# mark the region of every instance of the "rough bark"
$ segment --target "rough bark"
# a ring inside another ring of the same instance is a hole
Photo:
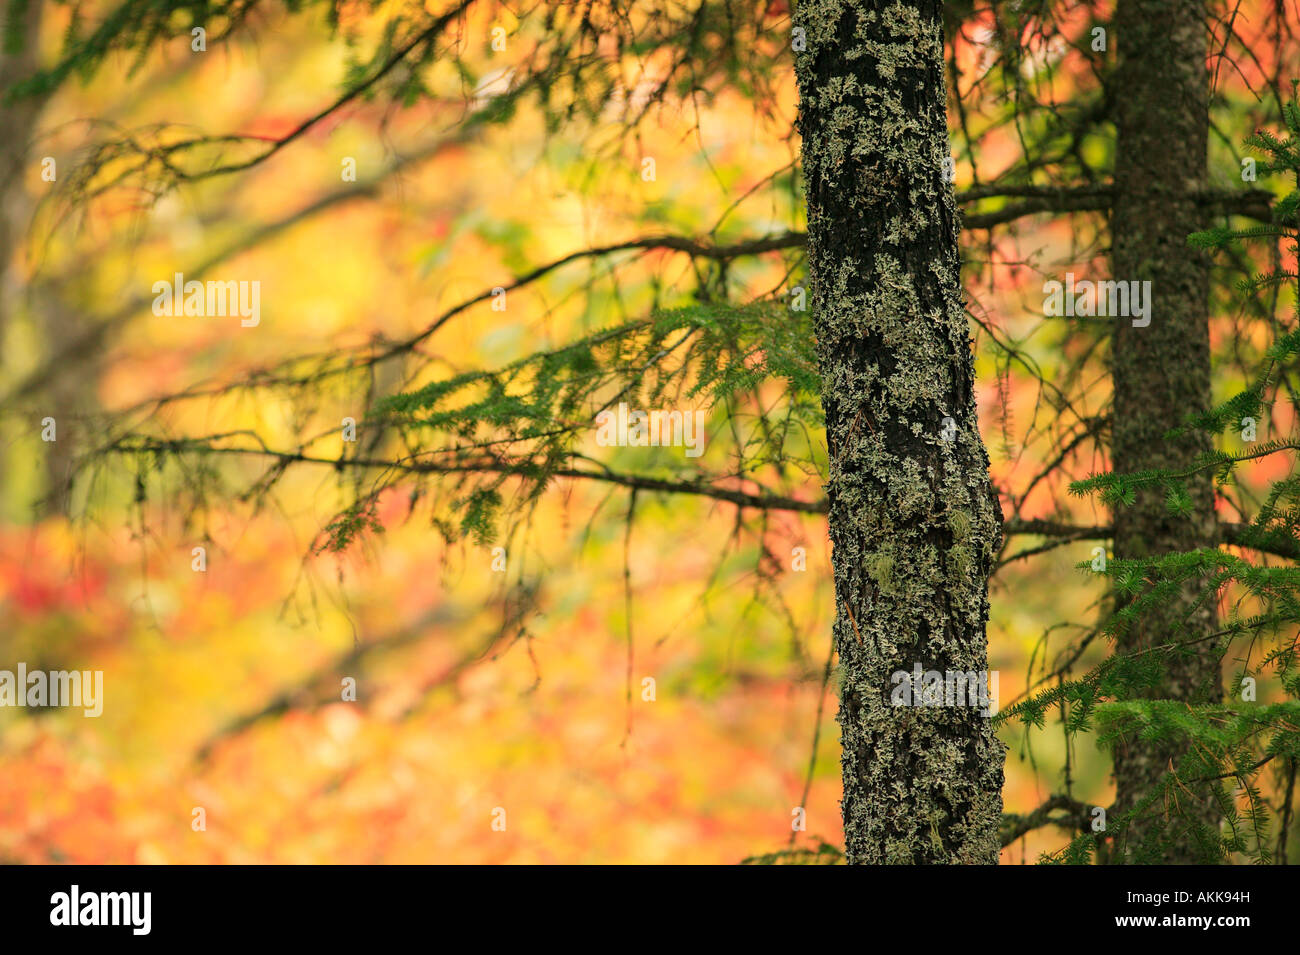
[[[1154,468],[1183,469],[1210,445],[1202,434],[1171,442],[1163,436],[1189,415],[1206,409],[1211,399],[1208,309],[1210,275],[1208,258],[1187,248],[1187,235],[1208,225],[1193,196],[1206,186],[1208,122],[1207,13],[1203,0],[1120,0],[1113,29],[1119,58],[1116,102],[1117,140],[1112,225],[1114,277],[1123,280],[1151,280],[1150,325],[1136,328],[1128,318],[1117,319],[1113,351],[1114,396],[1113,467],[1118,474]],[[1188,487],[1195,507],[1189,516],[1171,516],[1159,492],[1140,493],[1134,506],[1116,508],[1114,550],[1117,557],[1138,558],[1216,544],[1211,477],[1205,472]],[[1165,820],[1162,804],[1129,831],[1113,861],[1188,863],[1213,857],[1219,814],[1205,789],[1194,795],[1180,790],[1178,802],[1188,818]],[[1122,637],[1117,648],[1122,652],[1174,641],[1196,641],[1215,630],[1214,605],[1195,606],[1195,588],[1190,585],[1179,599],[1171,601]],[[1116,748],[1114,766],[1119,811],[1130,809],[1161,780],[1180,755],[1178,748],[1133,740]],[[1212,642],[1204,641],[1168,661],[1164,682],[1150,696],[1197,703],[1221,698],[1220,665]]]
[[[915,670],[981,674],[987,670],[987,579],[1000,536],[1001,515],[977,425],[970,335],[962,302],[956,205],[945,172],[948,146],[940,0],[801,0],[794,25],[806,31],[807,51],[795,51],[808,216],[808,252],[830,460],[828,493],[837,611],[834,633],[841,667],[840,711],[846,852],[849,863],[996,863],[1005,750],[977,705],[895,706],[893,674]]]

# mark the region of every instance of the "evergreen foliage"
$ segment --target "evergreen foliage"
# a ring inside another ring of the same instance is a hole
[[[1112,750],[1133,739],[1174,742],[1185,755],[1156,788],[1128,813],[1108,818],[1105,836],[1122,844],[1127,826],[1139,813],[1165,820],[1148,844],[1128,846],[1133,861],[1159,861],[1164,840],[1190,824],[1179,810],[1179,796],[1197,787],[1210,787],[1225,817],[1225,832],[1197,831],[1193,836],[1213,857],[1238,852],[1262,864],[1273,861],[1277,828],[1290,826],[1290,805],[1270,806],[1258,784],[1261,772],[1276,772],[1280,791],[1289,792],[1300,754],[1300,671],[1297,667],[1297,629],[1300,625],[1300,566],[1271,563],[1263,554],[1290,551],[1300,539],[1300,473],[1292,466],[1286,476],[1274,481],[1252,520],[1238,534],[1235,548],[1200,549],[1139,560],[1110,559],[1101,572],[1086,560],[1079,569],[1105,575],[1124,603],[1104,620],[1100,629],[1111,640],[1178,593],[1196,592],[1198,601],[1221,601],[1231,609],[1213,638],[1218,656],[1231,665],[1228,702],[1193,705],[1159,698],[1166,661],[1192,649],[1176,632],[1171,642],[1139,652],[1113,655],[1082,677],[1058,683],[1004,709],[997,717],[1042,728],[1051,709],[1060,708],[1068,736],[1089,733]],[[1213,435],[1219,443],[1188,471],[1147,470],[1135,473],[1099,473],[1070,484],[1071,494],[1094,495],[1109,507],[1130,506],[1142,488],[1160,488],[1172,518],[1184,517],[1188,506],[1186,482],[1193,472],[1211,471],[1219,489],[1231,486],[1241,466],[1281,454],[1294,461],[1300,433],[1251,442],[1230,451],[1245,420],[1263,427],[1277,401],[1295,400],[1288,384],[1300,358],[1300,278],[1282,265],[1238,282],[1239,293],[1257,297],[1276,287],[1290,290],[1292,321],[1275,338],[1254,381],[1204,415],[1190,417],[1169,439],[1193,428]],[[1257,227],[1215,227],[1189,236],[1189,246],[1218,252],[1231,251],[1248,242],[1281,243],[1293,261],[1300,250],[1300,191],[1297,187],[1276,204],[1274,223]],[[1258,170],[1290,176],[1300,187],[1300,107],[1294,99],[1282,110],[1287,134],[1279,136],[1262,129],[1245,142],[1266,156]],[[1049,861],[1088,862],[1102,838],[1085,833]],[[1249,687],[1277,687],[1285,699],[1269,703],[1257,699]]]

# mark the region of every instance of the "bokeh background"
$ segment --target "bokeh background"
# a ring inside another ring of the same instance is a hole
[[[540,28],[485,4],[458,26],[472,82],[446,66],[429,71],[430,96],[407,106],[378,97],[351,103],[258,167],[155,195],[139,184],[73,203],[41,177],[41,156],[70,171],[104,130],[281,136],[337,95],[350,51],[317,16],[262,10],[243,31],[196,54],[183,36],[133,62],[126,57],[41,104],[25,161],[4,187],[8,242],[1,374],[7,394],[55,359],[57,373],[5,408],[0,459],[0,666],[105,671],[105,713],[0,709],[0,860],[29,863],[545,863],[732,863],[789,846],[841,845],[835,685],[824,680],[833,607],[826,523],[819,516],[772,512],[758,534],[737,533],[734,507],[710,499],[642,493],[629,526],[627,489],[560,480],[506,539],[507,570],[494,570],[491,545],[435,535],[430,513],[397,489],[381,500],[382,529],[339,554],[313,552],[317,536],[346,500],[345,479],[326,466],[290,469],[268,496],[240,499],[265,462],[229,461],[206,476],[153,472],[143,502],[135,494],[142,461],[113,457],[82,467],[67,498],[52,494],[111,412],[151,416],[178,433],[250,430],[287,445],[306,425],[355,413],[355,394],[322,386],[301,397],[235,393],[151,407],[150,398],[237,381],[286,357],[411,336],[452,305],[575,250],[663,232],[737,240],[801,227],[793,74],[770,76],[770,90],[727,88],[684,104],[651,102],[664,63],[624,51],[625,98],[604,117],[552,130],[526,101],[508,123],[459,131],[466,103],[504,90]],[[998,349],[988,330],[1014,343],[1047,381],[1064,381],[1087,354],[1040,315],[1042,268],[1066,263],[1084,274],[1105,254],[1088,218],[1040,217],[1007,234],[967,236],[982,418],[998,483],[1020,489],[1048,463],[1053,415],[1040,383]],[[677,252],[657,251],[578,261],[515,293],[503,313],[484,302],[459,315],[422,346],[438,375],[503,364],[691,294],[696,264]],[[1102,586],[1077,569],[1092,547],[1082,543],[1005,565],[994,580],[989,653],[1005,707],[1074,634],[1096,622]],[[1112,797],[1107,756],[1049,724],[1038,732],[1007,725],[1006,810],[1028,812],[1068,779],[1076,799],[1107,806]],[[262,323],[152,315],[150,286],[220,256],[212,277],[261,281]],[[986,177],[1019,158],[1018,132],[994,97],[967,112]],[[777,253],[736,263],[731,288],[756,296],[785,284],[791,258]],[[1107,517],[1045,481],[1020,511],[1104,524]],[[343,25],[362,47],[382,29],[384,7],[343,6]],[[1004,863],[1033,862],[1067,837],[1047,827],[1006,848]],[[1042,49],[1062,101],[1089,77],[1060,50]],[[38,42],[49,54],[67,26],[68,8],[47,4]],[[1103,409],[1109,385],[1101,375],[1073,379],[1082,408]],[[1219,107],[1246,125],[1253,100],[1227,77]],[[790,13],[777,1],[763,14],[772,45],[786,43]],[[110,320],[113,330],[84,355],[60,356],[60,349]],[[786,491],[809,501],[821,496],[818,475],[788,474]],[[39,441],[42,415],[59,416],[58,449]],[[988,50],[963,40],[962,63],[976,73]],[[1079,145],[1102,164],[1110,144],[1099,136]],[[726,408],[711,409],[710,438],[728,429]],[[958,157],[957,189],[972,185],[970,156]],[[618,449],[604,459],[635,467],[639,449]],[[807,830],[791,833],[792,808],[806,806]],[[491,50],[492,27],[506,27],[508,50]],[[192,570],[192,547],[207,547],[207,571]],[[340,700],[344,677],[357,680],[357,702]],[[364,191],[339,176],[351,156]],[[629,127],[623,107],[642,102],[646,115]],[[1072,461],[1076,478],[1106,462]],[[655,181],[642,178],[643,157],[655,158]],[[495,808],[506,809],[506,830],[492,829]],[[700,466],[726,464],[713,445]],[[1221,145],[1225,183],[1236,159]],[[1225,319],[1220,344],[1242,333]],[[689,473],[675,450],[660,459]]]

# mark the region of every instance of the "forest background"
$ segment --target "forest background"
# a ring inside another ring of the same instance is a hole
[[[211,7],[201,51],[189,29],[196,10],[178,4],[166,39],[108,53],[94,76],[33,90],[3,105],[3,288],[0,292],[0,665],[105,671],[105,712],[0,710],[0,860],[27,862],[721,862],[843,843],[831,631],[834,599],[822,496],[826,465],[799,306],[803,220],[789,8],[771,4],[636,5],[601,16],[582,6],[343,4],[298,11],[249,3]],[[1066,486],[1107,467],[1107,337],[1094,325],[1044,315],[1045,280],[1107,275],[1104,194],[1053,203],[1053,174],[1102,178],[1115,159],[1103,77],[1115,58],[1108,3],[948,5],[949,110],[982,430],[1008,519],[1084,528],[1108,524],[1105,507]],[[584,444],[541,495],[508,474],[485,489],[454,468],[412,475],[331,463],[342,454],[360,460],[402,439],[380,427],[343,440],[344,418],[364,423],[384,396],[519,361],[630,321],[703,314],[719,302],[746,306],[773,332],[721,372],[696,353],[666,380],[659,407],[707,411],[706,450],[599,447],[590,414],[570,408]],[[1003,706],[1106,657],[1096,633],[1108,586],[1084,568],[1103,540],[1010,535],[990,587],[989,656]],[[1242,179],[1245,136],[1278,123],[1291,76],[1300,76],[1299,9],[1244,1],[1212,21],[1210,182],[1225,192],[1272,188]],[[1006,721],[1005,812],[1024,818],[1064,791],[1080,807],[1112,805],[1109,755],[1085,736],[1069,741],[1055,716],[1040,727]],[[1241,300],[1221,297],[1211,317],[1215,402],[1248,384],[1271,332]],[[60,4],[10,4],[3,87],[58,62],[74,8]],[[152,285],[174,277],[260,282],[261,321],[154,314]],[[436,57],[386,72],[364,95],[346,95],[394,49],[393,17],[443,17]],[[580,11],[595,17],[582,87],[539,103],[534,82],[561,37],[587,38]],[[1034,862],[1083,830],[1076,819],[1025,827],[1003,847],[1003,863]],[[1260,495],[1292,466],[1286,457],[1262,457],[1237,474],[1244,493]],[[220,456],[164,460],[167,441],[219,435]],[[401,360],[336,369],[400,342]],[[1294,432],[1294,408],[1276,406],[1271,433]],[[753,495],[799,502],[797,507],[745,507]],[[685,23],[691,38],[688,57],[666,39]],[[83,31],[111,6],[77,6]],[[46,415],[57,420],[57,441],[41,440]]]

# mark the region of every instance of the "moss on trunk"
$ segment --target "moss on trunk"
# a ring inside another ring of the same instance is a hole
[[[987,670],[987,579],[1000,538],[1001,515],[976,421],[971,344],[961,293],[957,211],[944,166],[948,155],[940,1],[800,0],[793,25],[806,31],[806,50],[795,54],[800,97],[800,128],[808,208],[809,259],[829,452],[829,524],[838,610],[834,633],[842,669],[840,710],[846,851],[850,863],[995,863],[998,858],[1004,749],[978,705],[896,706],[891,701],[895,673],[922,670],[982,674]]]

